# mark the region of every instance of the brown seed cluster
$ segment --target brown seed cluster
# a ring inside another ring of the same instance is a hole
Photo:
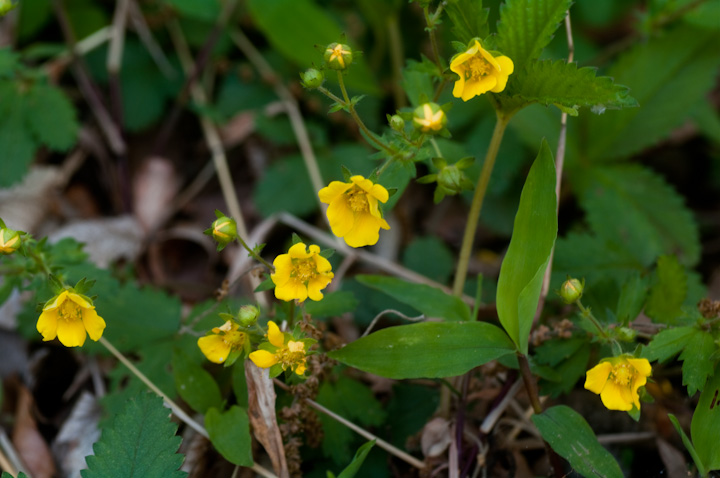
[[[714,301],[707,298],[703,298],[698,304],[698,308],[703,317],[708,319],[712,319],[720,317],[720,301]]]

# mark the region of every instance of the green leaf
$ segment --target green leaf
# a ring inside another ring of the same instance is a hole
[[[217,0],[165,0],[165,2],[173,6],[184,16],[202,21],[213,22],[219,17],[221,11],[220,4]]]
[[[698,469],[698,474],[701,476],[706,476],[706,470],[689,437],[685,433],[676,417],[672,414],[668,414],[668,417],[676,430],[681,437],[683,443],[693,459],[695,464]]]
[[[316,210],[318,206],[318,202],[308,178],[308,174],[301,155],[293,155],[275,162],[268,168],[256,186],[253,196],[254,201],[261,214],[266,217],[278,212],[286,212],[299,216],[305,216]]]
[[[587,366],[592,348],[586,345],[579,348],[569,357],[565,360],[554,366],[550,370],[556,373],[559,379],[554,381],[547,379],[541,380],[539,383],[542,393],[557,397],[561,395],[570,393],[579,379],[584,376],[588,368]],[[582,341],[587,344],[585,340]]]
[[[645,266],[652,264],[661,254],[677,254],[682,265],[695,265],[700,258],[700,246],[698,226],[691,213],[684,204],[684,199],[662,177],[646,168],[636,165],[596,166],[585,171],[579,180],[581,205],[587,214],[587,219],[596,235],[610,241],[617,241]]]
[[[249,400],[248,397],[248,388],[245,374],[244,361],[240,361],[235,363],[232,369],[232,388],[237,404],[247,409]]]
[[[444,242],[433,236],[427,236],[425,237],[418,237],[412,240],[405,250],[402,256],[402,262],[404,266],[429,278],[441,284],[447,284],[454,270],[455,259],[452,252]]]
[[[213,445],[224,458],[236,465],[248,467],[254,465],[252,454],[252,439],[250,435],[249,420],[246,410],[238,406],[232,406],[229,410],[222,412],[215,407],[208,409],[205,418],[205,425]]]
[[[569,339],[554,338],[545,342],[541,345],[535,348],[536,359],[538,363],[546,364],[553,367],[566,360],[576,353],[582,346],[587,344],[587,340],[583,337],[573,337]]]
[[[15,478],[15,477],[7,472],[5,472],[3,471],[1,476],[0,478]],[[19,472],[19,473],[16,478],[29,478],[23,472]]]
[[[656,36],[645,42],[637,42],[633,48],[621,57],[607,73],[618,82],[629,86],[633,96],[642,107],[599,116],[586,116],[583,131],[587,132],[584,157],[589,161],[598,160],[610,160],[630,156],[668,136],[671,131],[685,122],[693,109],[688,107],[701,101],[715,85],[715,76],[720,59],[715,47],[720,41],[720,32],[682,25]]]
[[[440,388],[430,388],[422,385],[405,382],[396,382],[392,388],[392,395],[385,408],[388,414],[386,425],[391,438],[391,443],[404,449],[407,438],[419,432],[432,417],[437,409],[440,399]]]
[[[479,322],[425,322],[386,328],[351,343],[341,349],[327,353],[331,358],[364,371],[385,377],[394,379],[447,377],[460,375],[478,366],[514,351],[512,343],[503,331],[491,324]]]
[[[496,42],[498,50],[513,61],[515,71],[519,72],[531,61],[539,58],[542,51],[549,42],[571,4],[571,0],[508,0],[500,7],[500,19]]]
[[[691,422],[691,437],[698,456],[707,470],[720,470],[720,447],[718,447],[718,430],[720,430],[720,366],[715,369],[714,376],[709,380],[701,394]]]
[[[176,452],[182,439],[175,435],[178,426],[170,420],[168,411],[163,405],[162,399],[149,393],[143,393],[128,401],[123,412],[116,416],[111,425],[103,430],[100,440],[93,447],[95,455],[86,457],[88,469],[80,471],[83,478],[181,478],[187,476],[186,472],[178,471],[184,457]]]
[[[698,390],[702,391],[709,376],[713,374],[715,367],[715,363],[710,358],[717,349],[713,336],[711,334],[699,329],[694,329],[694,333],[691,335],[687,344],[679,358],[683,361],[683,385],[686,385],[688,389],[688,394],[691,398]]]
[[[655,272],[656,281],[651,288],[648,300],[644,312],[656,322],[668,324],[674,324],[678,318],[683,315],[682,307],[687,294],[687,275],[675,256],[663,255],[658,259],[657,268]]]
[[[643,308],[648,291],[647,286],[647,281],[639,274],[635,274],[625,281],[621,287],[620,295],[615,315],[621,325],[626,325],[637,318]]]
[[[552,155],[546,141],[543,140],[537,157],[528,175],[521,196],[510,244],[502,264],[497,289],[497,310],[500,321],[510,337],[522,353],[527,354],[528,348],[528,338],[539,299],[543,278],[557,234],[556,197],[555,193],[556,173]]]
[[[531,103],[539,103],[546,106],[551,105],[560,107],[574,108],[580,106],[593,107],[593,112],[602,113],[606,109],[618,109],[638,106],[637,101],[629,95],[629,88],[615,83],[612,78],[606,76],[597,77],[595,68],[588,67],[578,68],[576,63],[567,63],[563,60],[552,61],[546,60],[530,63],[526,68],[518,73],[515,79],[508,88],[507,93],[512,98],[503,101],[507,109],[516,109]]]
[[[178,393],[192,409],[200,413],[204,413],[211,407],[219,408],[222,404],[221,394],[218,386],[212,376],[199,365],[195,363],[179,348],[173,351],[172,366],[176,389]]]
[[[27,109],[26,120],[28,127],[32,133],[42,144],[46,145],[49,149],[62,152],[66,151],[75,144],[79,128],[74,107],[62,91],[55,87],[37,83],[28,93],[24,107]]]
[[[312,0],[249,0],[247,5],[253,19],[277,51],[303,68],[322,63],[322,54],[315,49],[314,45],[326,46],[331,43],[340,41],[342,30],[332,17]],[[349,74],[343,79],[349,88],[375,94],[380,93],[365,61],[355,54]],[[351,48],[357,45],[350,44]]]
[[[337,478],[354,478],[360,469],[368,454],[374,446],[376,441],[373,440],[366,443],[359,448],[356,453],[352,461],[340,474]]]
[[[662,363],[668,360],[681,352],[686,346],[693,336],[698,330],[694,327],[674,327],[661,331],[655,335],[649,344],[643,348],[642,356],[651,361],[657,360]]]
[[[471,316],[469,307],[460,299],[428,285],[411,283],[404,280],[386,276],[372,275],[359,275],[355,278],[361,283],[386,294],[416,309],[427,317],[438,317],[450,321],[469,321]]]
[[[575,471],[586,477],[609,478],[622,478],[623,474],[614,457],[603,447],[598,442],[594,433],[583,417],[567,406],[562,405],[549,408],[541,414],[532,415],[532,421],[540,431],[543,438],[551,446],[554,451],[567,460]]]
[[[453,24],[451,30],[455,37],[463,43],[467,44],[474,38],[484,38],[488,36],[489,32],[487,21],[489,10],[482,7],[482,0],[452,0],[446,3],[445,11]]]
[[[337,291],[336,292],[326,293],[321,301],[315,302],[307,302],[305,306],[305,311],[315,319],[319,318],[336,317],[346,313],[353,312],[357,307],[359,302],[351,291]]]
[[[25,109],[23,96],[17,89],[14,83],[2,81],[0,85],[0,144],[2,144],[2,161],[0,161],[0,187],[8,187],[21,180],[26,173],[33,159],[36,148],[36,142],[25,124],[25,115],[29,113]],[[36,112],[41,115],[44,112]]]

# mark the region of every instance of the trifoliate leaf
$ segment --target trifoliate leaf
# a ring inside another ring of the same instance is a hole
[[[77,138],[78,126],[75,109],[72,104],[61,90],[50,85],[36,84],[29,90],[24,107],[26,111],[26,121],[29,129],[38,141],[52,150],[63,152],[67,150],[75,144]]]
[[[182,465],[183,455],[176,453],[182,439],[175,435],[178,426],[169,420],[169,410],[164,407],[162,399],[148,393],[143,393],[128,401],[124,411],[116,416],[111,425],[103,430],[100,440],[93,447],[95,455],[86,457],[88,469],[80,471],[83,478],[182,478],[188,475],[184,472],[177,469]]]
[[[648,300],[644,312],[656,322],[668,324],[672,324],[683,315],[682,307],[687,293],[687,275],[675,256],[661,256],[658,260],[657,268],[655,272],[656,281],[651,288]]]

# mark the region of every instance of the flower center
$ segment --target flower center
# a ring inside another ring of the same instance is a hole
[[[282,364],[283,370],[298,364],[302,363],[305,359],[304,344],[301,342],[290,341],[287,347],[284,347],[279,353],[279,362]]]
[[[627,364],[622,364],[614,367],[612,373],[612,377],[615,383],[619,385],[625,386],[629,386],[634,378],[636,372]]]
[[[299,259],[293,260],[293,270],[291,276],[295,277],[301,282],[306,282],[316,277],[318,274],[315,262],[311,259]]]
[[[224,332],[223,339],[225,343],[233,348],[238,349],[242,346],[245,340],[245,334],[242,332],[234,330]]]
[[[484,57],[478,56],[474,56],[469,60],[465,73],[466,80],[471,79],[478,79],[489,74],[492,70],[492,66]]]
[[[70,321],[82,320],[82,308],[70,299],[66,299],[60,306],[58,310],[58,317],[63,320]]]
[[[353,212],[364,212],[368,210],[369,206],[367,196],[365,192],[356,188],[353,188],[347,193],[349,205]]]

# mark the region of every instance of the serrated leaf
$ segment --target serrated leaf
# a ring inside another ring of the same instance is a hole
[[[83,478],[181,478],[187,476],[186,472],[178,471],[184,456],[176,453],[182,439],[175,435],[178,426],[169,420],[169,410],[163,406],[162,399],[148,393],[143,393],[128,401],[124,411],[116,416],[111,425],[103,430],[100,440],[93,446],[95,455],[86,457],[88,469],[80,471]]]
[[[629,109],[608,115],[586,117],[583,130],[588,132],[584,155],[589,161],[614,159],[626,157],[656,143],[670,133],[672,129],[684,123],[693,110],[688,107],[702,100],[715,83],[715,76],[720,59],[715,47],[720,41],[720,32],[689,26],[680,25],[674,29],[652,38],[646,42],[637,42],[633,48],[621,57],[607,73],[618,82],[629,86],[633,96],[642,107],[635,109]]]
[[[191,360],[182,350],[176,349],[173,353],[172,363],[173,375],[176,389],[178,393],[192,409],[200,413],[204,413],[211,408],[219,408],[222,403],[222,397],[218,386],[212,376],[199,365]]]
[[[615,314],[620,324],[625,325],[634,320],[641,312],[648,292],[647,281],[639,274],[635,274],[625,281],[621,287],[620,296]]]
[[[512,60],[516,71],[520,71],[532,60],[539,58],[541,52],[550,41],[571,4],[571,0],[508,0],[500,7],[500,18],[496,42],[497,49]]]
[[[451,30],[456,38],[466,45],[474,38],[484,38],[488,36],[489,32],[487,21],[489,10],[482,7],[482,0],[452,0],[446,3],[445,11],[453,24]]]
[[[248,412],[239,406],[233,406],[224,413],[213,407],[209,409],[205,416],[205,425],[213,445],[230,463],[241,466],[249,467],[254,464],[252,453],[252,439],[250,435]]]
[[[649,344],[643,348],[642,356],[651,361],[657,360],[662,363],[678,354],[683,350],[697,330],[695,327],[674,327],[661,331],[655,335]]]
[[[338,350],[327,353],[331,358],[364,371],[385,377],[398,379],[409,378],[425,378],[446,377],[460,375],[478,366],[514,351],[512,343],[505,333],[499,328],[488,323],[478,322],[425,322],[386,328],[357,340]]]
[[[39,142],[45,145],[52,150],[64,152],[74,145],[77,139],[78,124],[74,107],[62,91],[56,87],[42,84],[36,84],[28,92],[24,108],[28,109],[25,118],[29,129]]]
[[[622,478],[623,474],[615,459],[598,441],[593,431],[583,417],[569,407],[561,405],[549,408],[542,413],[532,416],[532,421],[540,431],[543,438],[551,446],[554,451],[567,460],[575,471],[586,477],[605,478]]]
[[[695,265],[700,258],[700,247],[698,226],[691,213],[684,204],[684,200],[662,177],[646,168],[636,165],[597,166],[583,172],[578,182],[580,189],[580,203],[587,214],[587,220],[596,234],[609,241],[618,242],[645,266],[652,264],[660,254],[677,254],[682,264]]]
[[[528,104],[537,103],[544,105],[554,105],[568,112],[568,108],[573,109],[570,115],[577,116],[575,108],[580,106],[593,107],[593,112],[608,109],[618,109],[638,106],[637,101],[629,95],[629,88],[615,83],[612,78],[605,76],[597,77],[595,68],[588,67],[578,68],[576,63],[568,63],[564,60],[545,60],[532,62],[523,70],[518,72],[514,81],[508,86],[507,93],[511,98],[502,101],[506,107],[515,109]]]
[[[683,385],[686,385],[688,389],[688,394],[691,398],[698,391],[702,391],[709,376],[713,374],[715,367],[715,363],[709,359],[717,349],[713,336],[709,333],[698,329],[694,329],[693,333],[690,337],[684,349],[679,358],[683,361]]]
[[[386,276],[364,275],[359,275],[355,278],[361,283],[386,294],[416,309],[427,317],[438,317],[450,321],[467,321],[471,319],[470,308],[459,298],[448,294],[439,289],[423,284],[410,283],[404,280]]]
[[[687,294],[687,275],[675,256],[660,256],[655,273],[656,281],[651,287],[649,297],[644,312],[656,322],[671,324],[675,323],[677,319],[683,315],[682,307]]]
[[[720,365],[715,371],[713,376],[707,384],[701,394],[691,422],[691,438],[698,456],[707,470],[720,470],[720,449],[717,442],[720,425]]]
[[[544,138],[539,153],[531,168],[522,191],[519,207],[515,219],[511,241],[501,267],[498,283],[496,307],[500,321],[510,337],[522,353],[527,354],[528,348],[528,338],[539,299],[542,281],[557,235],[556,197],[555,193],[556,175],[553,157]]]
[[[2,161],[0,161],[0,187],[8,187],[21,180],[26,173],[33,158],[37,147],[35,140],[26,127],[25,120],[26,111],[24,105],[23,95],[19,93],[14,83],[2,81],[0,85],[0,143],[2,147]]]

